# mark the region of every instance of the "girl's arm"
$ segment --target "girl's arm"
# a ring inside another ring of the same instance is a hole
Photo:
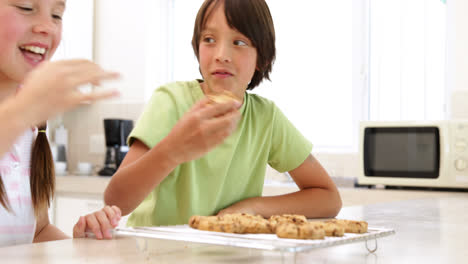
[[[110,182],[105,191],[104,200],[106,204],[113,204],[121,208],[123,216],[131,213],[155,187],[179,165],[202,156],[221,142],[235,130],[240,114],[237,110],[239,103],[234,101],[221,104],[210,105],[208,99],[203,99],[181,118],[167,136],[151,149],[142,142],[135,139],[118,170],[112,177]]]
[[[102,239],[104,238],[109,239],[113,237],[110,230],[116,227],[121,217],[121,213],[119,208],[115,206],[106,206],[100,210],[81,217],[79,219],[73,230],[73,238],[81,238],[86,237],[86,232],[90,232],[94,234],[97,239]],[[50,223],[46,206],[37,217],[36,224],[36,232],[33,241],[34,243],[66,239],[70,238],[55,226]]]
[[[17,137],[22,134],[25,130],[38,124],[58,114],[78,106],[83,103],[88,103],[111,97],[118,95],[117,91],[94,91],[84,94],[75,89],[81,85],[86,84],[99,85],[100,82],[109,79],[115,79],[119,74],[105,71],[91,61],[83,60],[65,60],[54,62],[44,62],[27,75],[21,88],[17,94],[0,103],[0,124],[4,124],[9,129],[2,129],[0,132],[0,156],[10,149],[11,145],[15,142]]]
[[[228,213],[241,212],[255,214],[259,214],[265,217],[270,217],[271,215],[284,214],[299,214],[304,215],[308,218],[331,218],[336,216],[342,208],[342,202],[337,188],[327,173],[317,160],[310,154],[303,163],[297,168],[289,172],[291,176],[296,183],[300,190],[293,193],[283,195],[266,197],[254,197],[243,200],[219,212],[220,215]]]
[[[48,215],[48,209],[49,208],[45,207],[41,211],[37,217],[36,222],[36,228],[35,235],[33,240],[33,244],[34,243],[57,240],[67,239],[70,238],[56,227],[50,223]]]
[[[87,237],[87,233],[93,233],[97,239],[108,239],[112,238],[112,234],[111,230],[118,226],[121,216],[121,212],[119,208],[115,206],[105,206],[104,208],[98,211],[89,214],[85,216],[80,217],[78,221],[75,225],[73,229],[73,238],[82,238]]]
[[[16,138],[28,129],[29,125],[28,121],[25,121],[25,117],[20,114],[26,109],[22,109],[21,104],[15,104],[15,99],[10,98],[0,104],[0,124],[7,124],[8,129],[0,129],[0,156],[3,156],[4,153],[8,151],[16,140]]]

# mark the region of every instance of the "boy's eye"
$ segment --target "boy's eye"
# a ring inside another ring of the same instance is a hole
[[[241,40],[235,40],[234,43],[235,45],[240,46],[246,46],[247,44],[247,43]]]
[[[62,20],[62,16],[60,15],[52,15],[53,18],[58,20]]]

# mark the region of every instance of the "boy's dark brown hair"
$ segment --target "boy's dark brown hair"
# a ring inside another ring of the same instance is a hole
[[[30,170],[30,181],[31,197],[36,217],[44,207],[49,207],[54,194],[55,186],[55,173],[53,160],[46,133],[42,132],[39,132],[37,136],[31,153]],[[11,210],[6,194],[3,183],[0,177],[0,204],[9,211]],[[42,125],[37,129],[40,131],[45,131],[47,127],[46,125]]]
[[[194,28],[194,32],[192,40],[192,46],[198,60],[199,58],[199,46],[201,38],[201,33],[205,26],[207,20],[213,10],[220,4],[224,2],[224,11],[227,22],[229,26],[244,35],[250,40],[257,51],[257,64],[256,70],[252,79],[248,86],[247,90],[252,90],[261,83],[264,78],[270,80],[270,75],[275,58],[276,53],[275,42],[275,33],[273,21],[268,6],[264,0],[206,0],[202,5],[197,15]]]

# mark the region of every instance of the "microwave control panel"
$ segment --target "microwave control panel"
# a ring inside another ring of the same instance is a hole
[[[453,134],[451,138],[453,139],[452,145],[453,153],[453,165],[457,173],[464,173],[468,174],[468,122],[456,122],[452,127]]]

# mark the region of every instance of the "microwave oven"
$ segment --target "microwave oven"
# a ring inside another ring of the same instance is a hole
[[[358,185],[383,185],[387,187],[420,187],[468,189],[468,120],[446,120],[444,121],[430,121],[412,122],[408,121],[388,122],[376,122],[368,121],[360,123],[359,156],[360,161],[358,179]]]

